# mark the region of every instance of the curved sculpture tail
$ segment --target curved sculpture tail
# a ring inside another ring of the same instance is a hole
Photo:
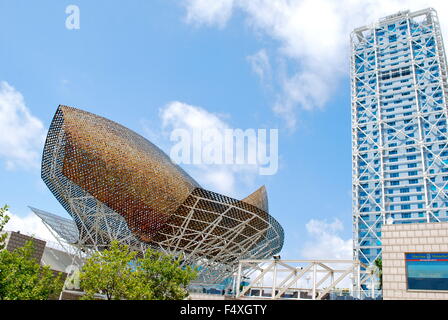
[[[254,192],[242,200],[242,201],[250,204],[255,206],[260,209],[268,213],[269,212],[268,207],[268,198],[266,189],[264,185],[258,189]]]

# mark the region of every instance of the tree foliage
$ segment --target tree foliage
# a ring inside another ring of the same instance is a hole
[[[5,225],[8,221],[9,220],[9,216],[5,213],[7,212],[9,207],[6,204],[4,207],[0,208],[0,250],[2,250],[4,247],[4,242],[6,238],[7,234],[6,233],[2,234],[1,233],[2,232]]]
[[[55,275],[49,266],[41,266],[33,256],[33,245],[32,241],[28,241],[23,247],[17,249],[12,252],[5,250],[0,251],[0,300],[46,300],[50,298],[55,298],[62,291],[63,282],[60,273]]]
[[[128,293],[132,288],[133,283],[132,271],[130,267],[131,262],[135,259],[136,253],[129,250],[127,246],[121,245],[117,242],[113,242],[109,249],[94,253],[85,263],[81,270],[80,277],[80,285],[86,294],[82,298],[86,300],[94,299],[95,294],[105,294],[108,300],[115,299],[127,299]]]
[[[138,257],[136,252],[131,251],[127,245],[121,245],[116,241],[111,244],[109,249],[94,253],[86,262],[81,270],[80,277],[80,282],[81,288],[86,292],[82,299],[93,299],[96,294],[104,294],[107,299],[152,300],[166,300],[183,299],[189,295],[185,288],[196,276],[196,272],[190,267],[181,267],[181,258],[176,258],[154,250],[148,249],[143,257]]]
[[[182,257],[174,257],[148,248],[143,258],[136,261],[136,267],[135,276],[137,280],[133,298],[143,300],[179,300],[187,297],[188,293],[185,289],[191,281],[195,279],[197,274],[190,266],[181,267]]]
[[[383,278],[382,269],[382,260],[381,258],[377,258],[374,263],[377,270],[376,272],[379,278],[380,288],[381,290],[382,288],[382,276]]]

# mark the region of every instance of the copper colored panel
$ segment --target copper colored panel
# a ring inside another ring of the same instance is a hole
[[[268,207],[268,201],[267,192],[265,186],[263,186],[242,200],[240,200],[244,202],[253,205],[258,208],[266,212],[269,212]]]
[[[64,106],[60,108],[63,114],[64,121],[63,128],[66,140],[65,153],[62,172],[66,177],[112,209],[121,214],[126,220],[130,229],[144,240],[148,240],[161,228],[171,215],[184,201],[197,184],[194,180],[172,163],[168,157],[154,145],[142,137],[126,128],[110,120],[76,109]]]

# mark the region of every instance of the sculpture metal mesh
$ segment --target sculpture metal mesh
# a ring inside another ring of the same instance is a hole
[[[184,254],[186,263],[202,266],[201,281],[210,283],[217,282],[229,276],[240,258],[265,258],[279,252],[283,245],[283,228],[267,212],[267,196],[265,188],[261,188],[242,201],[202,189],[199,184],[178,166],[172,163],[168,156],[152,143],[134,132],[114,122],[81,110],[65,106],[59,106],[50,127],[44,149],[42,164],[42,178],[54,195],[73,218],[79,232],[78,246],[98,250],[107,247],[114,238],[143,252],[149,245],[173,254]]]

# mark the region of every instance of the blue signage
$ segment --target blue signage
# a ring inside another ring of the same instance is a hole
[[[407,271],[408,289],[421,290],[448,290],[448,253],[408,253],[405,255]]]
[[[406,260],[409,261],[448,261],[448,253],[407,253],[406,256]]]

